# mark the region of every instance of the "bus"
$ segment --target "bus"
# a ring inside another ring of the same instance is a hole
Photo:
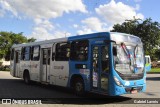
[[[150,55],[145,55],[145,66],[146,72],[152,71],[151,70],[151,60]]]
[[[53,85],[64,87],[67,87],[73,89],[76,95],[85,95],[85,92],[90,92],[97,93],[105,95],[115,96],[125,94],[131,94],[140,92],[144,92],[146,89],[146,78],[145,63],[144,58],[143,45],[140,38],[136,36],[123,33],[113,32],[98,32],[96,33],[73,36],[65,38],[54,39],[50,40],[41,41],[30,43],[13,45],[11,49],[11,67],[10,74],[14,77],[22,78],[27,85],[32,81],[41,82],[39,83]]]

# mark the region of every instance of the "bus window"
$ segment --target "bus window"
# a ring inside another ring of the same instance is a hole
[[[23,48],[22,49],[22,60],[23,60],[27,61],[30,60],[30,47],[25,47]]]
[[[40,60],[39,59],[40,53],[40,46],[33,46],[32,49],[31,56],[31,60],[36,61]]]
[[[71,45],[71,60],[86,61],[88,58],[88,40],[84,40],[82,41],[73,41]]]
[[[43,65],[46,65],[47,63],[47,50],[43,50]]]
[[[103,46],[101,47],[102,55],[101,61],[102,65],[102,71],[104,72],[108,72],[109,70],[109,59],[108,50],[108,46]]]
[[[57,43],[56,46],[56,53],[55,60],[58,61],[68,61],[70,56],[70,43]]]

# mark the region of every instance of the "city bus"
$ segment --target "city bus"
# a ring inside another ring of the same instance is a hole
[[[76,95],[85,95],[86,92],[90,92],[97,93],[105,95],[115,96],[125,94],[131,94],[140,92],[144,92],[146,89],[146,76],[144,54],[143,49],[143,45],[140,38],[136,36],[123,33],[113,32],[99,32],[90,34],[80,35],[63,38],[41,41],[30,43],[21,44],[13,45],[11,49],[11,66],[10,74],[14,77],[22,78],[26,84],[28,84],[33,81],[39,82],[43,84],[56,85],[56,86],[67,87],[73,89]]]
[[[145,55],[145,66],[146,72],[152,71],[151,70],[151,60],[150,55]]]

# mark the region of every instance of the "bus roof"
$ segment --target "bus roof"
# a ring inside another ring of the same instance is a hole
[[[11,47],[13,48],[27,46],[37,45],[42,44],[46,44],[60,42],[64,42],[70,40],[70,41],[75,40],[87,39],[92,38],[106,37],[107,33],[109,38],[109,32],[100,32],[98,33],[86,34],[82,35],[72,36],[63,38],[53,39],[41,41],[33,42],[29,43],[15,44]]]
[[[129,42],[137,44],[142,44],[141,39],[137,36],[129,34],[116,32],[111,32],[110,35],[111,40],[118,42],[116,43],[121,42]]]
[[[106,39],[112,39],[110,40],[114,39],[112,40],[116,41],[118,40],[117,36],[116,38],[115,35],[120,35],[118,36],[123,35],[130,37],[133,37],[138,39],[140,37],[137,37],[133,35],[123,33],[115,32],[97,32],[99,33],[86,34],[82,35],[72,36],[64,38],[53,39],[49,40],[40,41],[28,43],[18,44],[13,45],[12,48],[27,46],[38,45],[42,44],[46,44],[60,42],[70,41],[77,40],[87,39],[91,38],[95,38],[106,37]],[[110,36],[111,34],[111,38]],[[124,39],[124,36],[123,37]]]

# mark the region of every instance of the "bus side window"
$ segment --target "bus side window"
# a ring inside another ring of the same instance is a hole
[[[89,44],[88,40],[83,40],[79,41],[73,41],[71,44],[71,60],[84,61],[86,61],[88,58],[88,44]]]
[[[22,49],[22,60],[28,61],[29,59],[30,61],[30,52],[31,48],[29,47],[25,47],[23,48]]]
[[[40,53],[40,46],[33,46],[31,49],[31,60],[35,61],[39,61]]]
[[[21,60],[24,60],[24,47],[22,47],[21,50]]]
[[[58,61],[68,61],[70,57],[70,43],[68,42],[69,43],[64,42],[62,43],[57,43],[56,46],[56,51],[55,60]],[[53,55],[52,54],[52,56],[53,56]]]

